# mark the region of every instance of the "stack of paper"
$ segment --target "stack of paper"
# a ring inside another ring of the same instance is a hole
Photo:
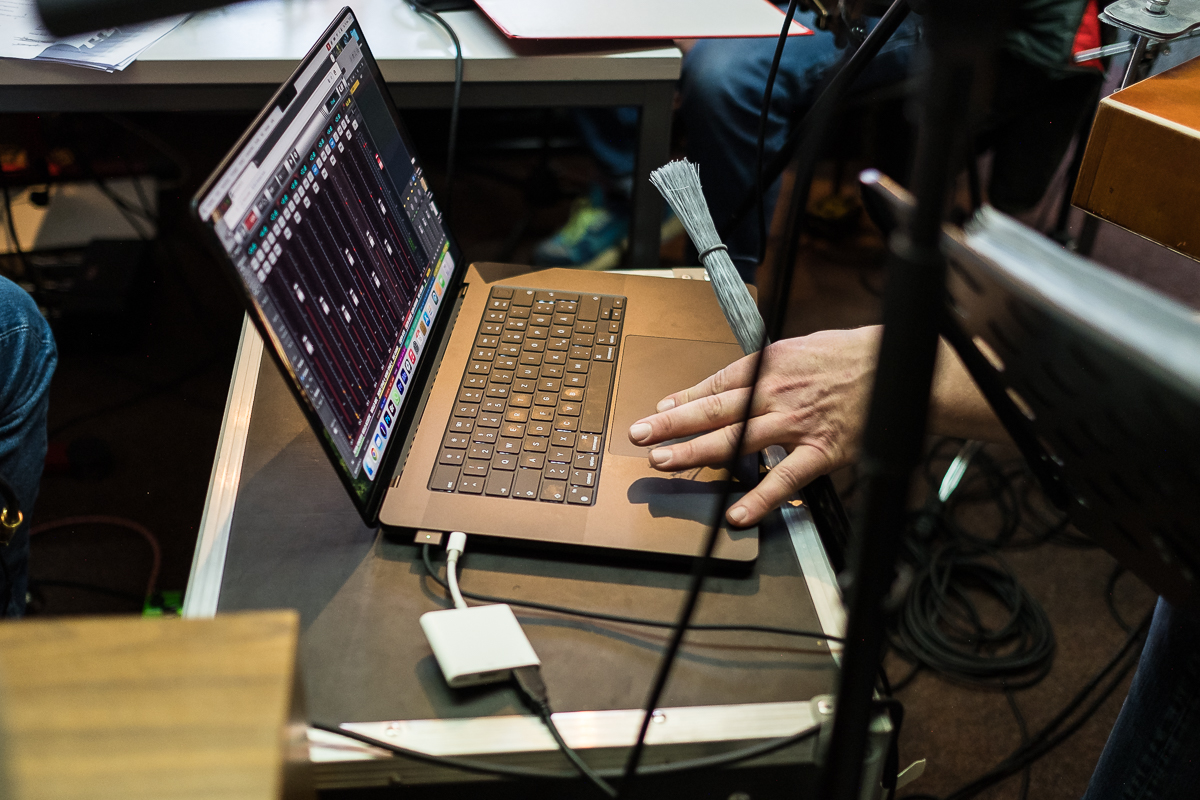
[[[186,16],[178,16],[153,22],[123,26],[67,38],[59,39],[48,32],[42,24],[33,0],[0,0],[0,57],[59,62],[111,72],[125,69],[143,51],[183,22]]]

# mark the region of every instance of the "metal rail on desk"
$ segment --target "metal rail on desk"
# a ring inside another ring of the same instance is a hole
[[[256,329],[246,319],[241,338],[183,612],[190,617],[213,616],[217,610],[232,517],[238,491],[251,411],[264,347]],[[819,723],[814,700],[662,709],[656,712],[649,739],[648,764],[725,751],[757,741],[795,734]],[[543,768],[561,766],[555,744],[535,717],[512,716],[347,723],[355,731],[390,743],[438,755],[469,755],[502,760],[504,764]],[[385,750],[310,728],[310,754],[318,787],[325,789],[448,781],[490,780],[395,757]],[[824,633],[840,637],[844,631],[844,616],[836,579],[807,506],[785,506],[783,516],[792,546]],[[597,767],[620,766],[624,751],[632,742],[642,711],[641,710],[581,711],[554,715],[568,742],[587,753]],[[814,740],[806,741],[751,762],[755,765],[813,763]],[[877,724],[867,770],[878,776],[891,729],[884,717]],[[703,268],[668,270],[630,270],[635,274],[706,280]],[[836,658],[841,648],[831,642],[830,649]]]
[[[738,748],[761,740],[790,736],[816,727],[820,721],[811,701],[658,709],[647,737],[648,749],[644,765],[658,764]],[[441,756],[469,756],[478,760],[494,759],[509,766],[547,769],[562,768],[562,756],[543,723],[534,716],[505,716],[454,720],[424,720],[349,724],[345,727],[384,742]],[[317,788],[329,789],[402,784],[496,780],[490,776],[472,775],[392,756],[388,751],[322,731],[309,729],[310,754]],[[620,768],[641,721],[641,710],[558,712],[552,717],[570,747],[589,753],[588,763],[597,769]],[[754,765],[813,763],[815,739],[807,738],[795,745],[753,761]]]
[[[181,613],[185,617],[209,618],[215,615],[219,598],[233,514],[240,483],[242,465],[264,343],[248,318],[244,316],[241,334],[212,472]]]

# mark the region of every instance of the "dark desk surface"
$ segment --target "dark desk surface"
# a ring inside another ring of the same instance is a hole
[[[309,719],[328,723],[478,718],[525,714],[514,693],[505,687],[452,691],[445,685],[418,622],[421,613],[450,606],[444,591],[426,577],[418,545],[364,527],[274,364],[258,357],[239,360],[240,369],[257,371],[238,478],[215,611],[294,607],[301,615],[300,659]],[[569,556],[489,547],[487,542],[472,541],[464,558],[463,587],[484,593],[664,620],[675,619],[688,582],[687,572],[658,564],[601,560],[585,551]],[[835,663],[824,641],[748,632],[701,632],[688,635],[660,706],[678,707],[768,704],[786,710],[833,690]],[[643,704],[668,633],[659,629],[588,621],[554,614],[516,609],[539,658],[556,712],[637,709]],[[829,583],[828,563],[811,565],[807,577],[800,569],[798,535],[781,524],[764,528],[761,555],[750,575],[709,578],[697,615],[697,622],[750,623],[823,631],[840,611],[825,607],[819,616],[808,589],[815,581]],[[201,564],[213,528],[223,455],[219,452],[196,561]],[[225,427],[236,422],[237,372]],[[258,335],[247,325],[242,350]],[[189,614],[205,614],[194,599]],[[435,564],[442,567],[442,551],[435,547]]]

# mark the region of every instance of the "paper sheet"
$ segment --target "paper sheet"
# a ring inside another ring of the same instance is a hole
[[[178,16],[152,22],[123,26],[60,39],[50,34],[42,25],[34,0],[0,0],[0,57],[61,62],[110,72],[123,70],[143,51],[183,22],[186,16]]]

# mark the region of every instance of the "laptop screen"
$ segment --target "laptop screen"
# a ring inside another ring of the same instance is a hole
[[[416,393],[411,380],[454,270],[449,238],[418,161],[402,135],[356,19],[347,10],[313,50],[198,197],[195,208],[232,263],[295,384],[319,420],[360,500],[371,490],[406,397]]]

